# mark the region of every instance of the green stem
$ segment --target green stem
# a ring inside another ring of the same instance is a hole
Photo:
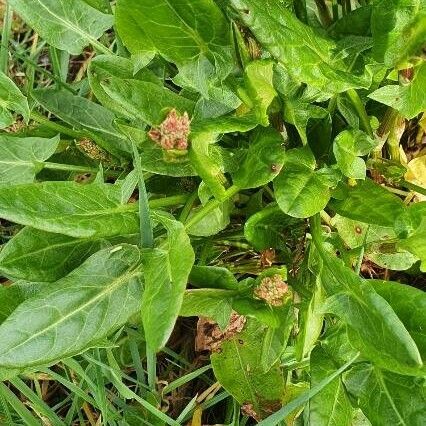
[[[186,221],[195,202],[198,197],[198,190],[195,190],[189,197],[182,210],[179,216],[179,221],[183,223]]]
[[[185,227],[187,229],[193,226],[201,220],[207,215],[218,207],[224,202],[239,192],[240,189],[237,186],[233,185],[225,191],[224,196],[219,200],[214,198],[208,202],[186,222]]]
[[[139,199],[138,203],[139,207],[139,213],[141,248],[154,248],[154,243],[153,230],[150,215],[150,210],[143,172],[141,165],[141,160],[135,143],[132,142],[134,162],[134,167],[137,173],[138,177]]]
[[[43,169],[55,170],[64,171],[74,172],[87,173],[98,173],[100,169],[84,166],[74,165],[57,163],[47,162],[43,162],[45,163],[40,163],[40,167]],[[122,173],[121,171],[105,170],[105,174],[110,177],[118,177]]]
[[[148,345],[146,345],[146,352],[147,370],[147,374],[148,386],[152,392],[155,392],[156,388],[156,353],[150,349]]]
[[[80,139],[84,138],[88,136],[85,132],[74,130],[70,128],[57,123],[50,120],[45,116],[33,110],[30,117],[39,124],[40,124],[52,130],[57,132],[68,136],[74,139]]]
[[[371,138],[374,138],[374,134],[371,126],[370,121],[364,106],[357,92],[353,89],[349,89],[347,92],[349,98],[356,110],[359,116],[361,124],[363,128]]]
[[[188,195],[175,195],[175,196],[153,199],[149,200],[149,205],[151,209],[157,209],[165,207],[170,207],[180,205],[182,205],[186,203],[188,199]]]
[[[8,48],[10,38],[11,30],[13,19],[13,11],[8,1],[6,3],[6,7],[4,12],[2,34],[2,44],[0,52],[0,70],[4,72],[7,76],[8,72],[8,59],[9,55]]]
[[[405,180],[402,180],[400,183],[402,187],[404,187],[414,192],[424,195],[426,195],[426,188],[424,188],[415,184],[409,182]]]

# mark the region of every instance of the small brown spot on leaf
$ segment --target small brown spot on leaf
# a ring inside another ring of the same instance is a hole
[[[356,226],[355,228],[355,232],[358,234],[362,234],[362,228],[360,226]]]

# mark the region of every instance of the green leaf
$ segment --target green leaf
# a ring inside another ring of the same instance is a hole
[[[32,137],[24,138],[20,138],[4,135],[0,135],[0,184],[21,184],[33,182],[37,173],[42,170],[44,161],[51,157],[55,152],[60,141],[59,136],[49,139]]]
[[[413,70],[414,75],[410,83],[406,85],[389,85],[380,88],[368,95],[370,98],[393,108],[400,112],[405,118],[409,119],[413,118],[426,109],[426,96],[424,88],[426,87],[426,62],[424,62]]]
[[[279,249],[284,247],[286,237],[289,237],[294,229],[301,225],[301,221],[283,213],[279,207],[275,205],[270,205],[249,217],[244,226],[244,234],[246,239],[252,244],[255,249],[259,251],[271,248]]]
[[[425,403],[424,380],[419,378],[403,376],[381,370],[373,365],[364,363],[355,366],[343,375],[343,379],[346,389],[356,401],[358,405],[373,425],[384,426],[393,425],[416,426],[420,426],[424,423],[425,413]]]
[[[92,256],[66,277],[52,284],[47,285],[40,293],[22,303],[0,327],[0,337],[2,344],[0,350],[0,366],[8,368],[24,368],[36,365],[53,363],[62,358],[80,353],[107,336],[110,332],[124,324],[128,319],[140,309],[141,289],[140,253],[137,247],[128,245],[121,245],[100,251]]]
[[[42,107],[78,130],[87,130],[92,137],[102,148],[115,155],[120,156],[124,153],[131,153],[131,146],[125,137],[116,130],[113,123],[116,118],[112,112],[102,106],[91,101],[83,97],[74,95],[66,90],[59,90],[48,88],[33,91],[32,96]]]
[[[296,128],[304,145],[308,144],[308,140],[306,130],[310,119],[317,119],[324,118],[328,115],[326,110],[318,106],[296,98],[288,98],[284,97],[284,121],[294,125]]]
[[[268,372],[264,372],[261,363],[262,349],[259,343],[263,339],[266,328],[255,320],[249,318],[242,331],[235,334],[224,341],[221,346],[221,351],[211,355],[211,361],[216,379],[241,405],[249,403],[259,419],[281,407],[285,386],[282,374],[278,366],[273,366]]]
[[[226,290],[208,288],[208,289],[187,290],[184,295],[183,302],[179,315],[184,317],[197,316],[201,316],[206,317],[218,323],[219,327],[223,330],[228,324],[233,310],[232,307],[232,291]]]
[[[226,200],[222,203],[202,217],[199,221],[188,228],[188,234],[196,236],[208,236],[216,234],[226,228],[230,222],[230,214],[232,207],[232,200]],[[202,182],[199,187],[198,192],[198,196],[201,202],[201,205],[191,210],[188,220],[205,206],[212,197],[212,192],[208,186]],[[222,193],[216,195],[221,197]]]
[[[376,225],[367,224],[363,222],[353,220],[337,215],[332,218],[332,223],[338,231],[339,235],[347,246],[351,249],[364,247],[364,257],[383,268],[388,268],[394,270],[405,270],[411,267],[418,259],[418,258],[409,252],[398,248],[397,237],[393,228]]]
[[[153,72],[147,69],[141,70],[135,74],[134,64],[131,59],[113,55],[99,55],[92,59],[88,67],[88,78],[92,91],[100,103],[107,108],[114,112],[119,116],[128,117],[128,112],[122,106],[114,101],[104,90],[103,85],[109,81],[116,78],[121,79],[134,79],[140,81],[150,82],[162,87],[163,83]]]
[[[167,229],[167,241],[158,248],[143,250],[144,255],[143,259],[145,286],[142,302],[142,320],[148,346],[154,351],[160,350],[168,341],[180,311],[189,275],[194,262],[194,253],[188,236],[185,231],[184,226],[168,215],[157,212],[152,216]]]
[[[343,174],[349,178],[358,179],[365,179],[366,173],[366,165],[364,160],[360,157],[369,154],[377,145],[375,141],[362,131],[353,129],[354,130],[346,130],[338,134],[335,139],[333,145],[333,151],[338,165]]]
[[[77,55],[81,53],[84,47],[90,44],[98,48],[100,44],[97,40],[104,32],[112,26],[113,22],[113,16],[102,13],[91,7],[81,0],[75,0],[71,3],[65,0],[11,0],[10,4],[15,11],[38,33],[51,45],[59,49],[64,50],[72,54]],[[104,51],[108,50],[101,45]]]
[[[317,426],[329,425],[340,426],[352,426],[352,407],[349,400],[340,377],[337,377],[309,401],[308,423]],[[311,387],[316,385],[335,371],[338,367],[323,349],[318,345],[311,353],[310,361]]]
[[[191,285],[201,288],[209,288],[231,290],[236,290],[238,286],[238,282],[234,275],[227,269],[223,267],[211,266],[197,266],[197,265],[192,268],[189,278]]]
[[[324,209],[328,202],[331,196],[331,187],[336,186],[338,182],[338,175],[331,169],[325,169],[315,170],[316,164],[315,159],[309,148],[298,148],[287,151],[283,169],[274,182],[274,187],[277,203],[283,212],[293,217],[302,218],[309,217]]]
[[[256,188],[265,185],[274,179],[280,172],[283,165],[286,154],[283,145],[283,138],[279,132],[271,128],[264,129],[260,128],[255,134],[249,145],[246,156],[237,172],[233,174],[233,183],[240,189]]]
[[[340,199],[335,199],[330,202],[330,207],[341,216],[371,224],[387,227],[393,227],[396,220],[400,215],[404,213],[405,207],[403,202],[396,196],[370,179],[362,181],[358,181],[354,187],[349,187]]]
[[[361,351],[363,355],[380,367],[392,371],[404,374],[419,374],[422,363],[419,351],[414,341],[401,321],[386,301],[374,291],[373,287],[365,280],[361,278],[334,256],[325,251],[321,238],[319,225],[315,217],[311,230],[315,245],[324,263],[321,279],[329,296],[322,311],[337,315],[346,323],[350,331],[351,343]]]
[[[359,353],[351,359],[341,367],[333,373],[324,379],[314,387],[308,391],[304,392],[299,396],[292,400],[278,411],[259,423],[259,426],[274,426],[278,424],[284,419],[291,414],[297,409],[305,404],[312,398],[316,395],[337,377],[345,371],[350,365],[354,363],[359,356]]]
[[[334,41],[322,35],[313,28],[306,25],[297,19],[295,15],[281,4],[273,0],[231,0],[231,4],[239,13],[240,18],[250,29],[263,46],[285,67],[295,81],[306,83],[327,93],[336,93],[345,91],[352,88],[368,88],[370,79],[367,75],[359,76],[349,72],[350,66],[350,61],[346,62],[345,53],[338,49]]]
[[[387,301],[403,323],[417,345],[421,354],[424,357],[426,353],[426,334],[424,330],[424,325],[426,321],[426,296],[425,292],[414,287],[395,282],[379,280],[371,280],[369,281],[377,293]]]
[[[298,323],[299,329],[295,347],[296,359],[300,361],[310,354],[322,331],[324,323],[324,314],[321,308],[324,302],[325,296],[319,277],[305,271],[305,273],[300,275],[300,280],[303,290],[306,294],[302,294],[302,299],[298,307],[299,311],[298,317],[299,319]]]
[[[262,126],[268,126],[269,124],[268,109],[274,99],[278,95],[273,85],[273,74],[274,62],[269,60],[256,60],[247,65],[244,76],[247,93],[253,105],[255,114],[257,119]]]
[[[389,67],[396,65],[398,58],[402,55],[401,50],[406,49],[409,42],[406,37],[412,22],[422,5],[422,0],[376,0],[372,5],[371,28],[373,36],[373,53],[376,60],[384,63]],[[405,45],[400,45],[400,39],[405,39]]]
[[[10,277],[29,280],[38,281],[52,282],[63,277],[76,267],[90,255],[99,250],[101,245],[101,240],[97,239],[76,239],[65,235],[49,233],[28,227],[25,227],[5,245],[0,253],[0,269],[3,274]]]
[[[14,123],[14,119],[9,111],[17,112],[23,115],[25,121],[29,120],[30,112],[27,99],[17,87],[13,81],[2,72],[0,72],[0,129],[5,128]]]
[[[22,289],[19,286],[13,285],[8,287],[4,286],[0,286],[0,324],[4,322],[12,313],[25,299]]]
[[[128,118],[140,120],[152,126],[160,124],[170,110],[174,108],[181,113],[187,112],[190,116],[194,109],[194,102],[178,94],[167,88],[151,82],[132,79],[123,79],[112,77],[107,81],[100,84],[112,101],[116,103],[125,111]]]
[[[130,51],[135,54],[154,50],[161,54],[167,60],[180,66],[194,61],[201,55],[205,55],[215,67],[220,76],[224,78],[230,72],[232,63],[230,26],[222,13],[213,0],[204,0],[200,2],[195,2],[188,0],[173,2],[169,0],[145,0],[141,2],[137,0],[118,0],[117,30]]]
[[[119,186],[104,184],[95,184],[83,185],[72,182],[44,182],[39,184],[31,184],[0,187],[0,217],[24,225],[49,232],[59,233],[78,238],[100,237],[126,234],[138,232],[139,222],[135,205],[129,204],[121,204],[121,190]]]

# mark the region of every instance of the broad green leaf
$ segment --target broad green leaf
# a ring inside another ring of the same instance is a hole
[[[99,47],[97,40],[104,32],[112,26],[113,22],[113,17],[103,13],[91,7],[82,0],[73,0],[72,3],[67,0],[11,0],[10,3],[13,9],[35,30],[51,45],[59,49],[64,50],[72,54],[77,55],[81,53],[84,47],[90,44]]]
[[[206,317],[218,323],[219,327],[223,330],[228,324],[233,310],[232,307],[232,291],[228,290],[214,289],[209,288],[207,289],[203,289],[187,290],[184,295],[183,302],[179,315],[184,317],[197,316],[201,316]]]
[[[298,307],[299,311],[298,318],[299,318],[298,325],[299,329],[295,346],[296,359],[301,360],[308,356],[313,348],[322,332],[324,320],[324,314],[321,309],[325,298],[325,295],[319,278],[308,272],[303,273],[299,272],[299,280],[302,287],[300,291],[302,294],[302,299]]]
[[[390,67],[396,65],[397,60],[402,54],[401,50],[406,49],[410,41],[406,39],[411,27],[407,24],[411,24],[421,6],[423,0],[375,0],[372,5],[371,28],[374,42],[373,47],[373,53],[377,61],[383,62]],[[405,46],[398,43],[401,39],[405,39]]]
[[[256,117],[262,126],[268,126],[269,122],[268,109],[274,99],[278,95],[273,85],[273,73],[274,63],[269,60],[256,60],[247,65],[244,76],[247,93],[253,106]]]
[[[128,117],[128,112],[120,104],[115,102],[104,90],[103,85],[109,81],[116,78],[121,79],[134,79],[140,81],[150,82],[162,87],[163,83],[153,72],[147,69],[143,69],[135,74],[134,64],[130,59],[113,55],[99,55],[92,59],[88,67],[88,80],[91,88],[98,101],[104,106],[114,112],[119,116]]]
[[[420,270],[426,271],[426,245],[425,241],[426,207],[426,202],[418,202],[410,205],[403,214],[398,219],[395,224],[395,230],[400,239],[398,243],[398,248],[409,251],[421,260]]]
[[[327,115],[327,111],[319,106],[307,102],[296,98],[287,98],[285,97],[283,101],[284,105],[284,121],[294,125],[296,128],[304,145],[308,143],[306,128],[310,119],[315,119],[325,118]]]
[[[53,282],[65,276],[82,263],[88,257],[102,248],[110,244],[109,240],[96,237],[79,239],[56,233],[42,231],[29,227],[25,227],[9,241],[2,249],[0,253],[0,271],[6,276],[30,281]],[[136,241],[135,235],[121,235],[115,238],[120,242],[129,241]]]
[[[32,137],[24,138],[19,138],[2,134],[0,137],[0,184],[21,184],[33,182],[37,173],[41,171],[43,167],[43,162],[52,156],[55,152],[59,143],[59,136],[49,139]]]
[[[297,19],[295,15],[280,3],[273,0],[231,0],[231,4],[238,12],[243,23],[248,26],[260,42],[287,70],[295,81],[306,83],[327,93],[338,93],[353,88],[369,87],[369,79],[366,75],[358,76],[350,72],[350,61],[346,62],[345,53],[336,49],[337,45],[333,40],[322,35],[313,28],[306,25]]]
[[[15,278],[40,281],[51,282],[61,278],[70,272],[90,255],[99,250],[101,241],[98,239],[76,239],[65,235],[49,233],[28,227],[25,227],[5,245],[0,253],[0,271],[7,276]]]
[[[108,5],[109,1],[105,0],[82,0],[86,3],[92,7],[102,12],[107,13],[109,12],[108,7]]]
[[[86,130],[90,132],[89,135],[103,148],[109,152],[118,156],[123,155],[123,153],[131,153],[131,147],[126,138],[117,131],[113,124],[116,117],[112,112],[102,106],[83,97],[74,95],[66,90],[59,90],[49,88],[32,91],[32,95],[41,106],[78,130]]]
[[[45,182],[38,184],[29,184],[0,187],[0,217],[23,225],[27,225],[44,231],[62,234],[78,238],[100,237],[126,234],[138,232],[139,226],[136,205],[128,204],[121,204],[121,189],[117,186],[106,184],[95,184],[83,185],[72,182]]]
[[[412,119],[426,109],[426,96],[424,88],[426,87],[426,61],[423,61],[423,63],[413,69],[414,75],[410,83],[406,85],[390,85],[382,87],[378,89],[369,95],[369,98],[389,106],[397,110],[407,119]]]
[[[110,332],[124,324],[128,319],[140,309],[141,289],[141,271],[140,264],[141,256],[138,247],[127,245],[123,245],[103,250],[95,254],[66,277],[52,284],[47,285],[40,293],[22,303],[0,327],[1,346],[0,351],[0,366],[8,368],[23,368],[36,365],[53,363],[62,358],[80,353],[107,336]]]
[[[333,144],[333,150],[337,163],[337,164],[344,175],[350,178],[357,179],[365,179],[366,173],[366,165],[364,160],[360,157],[369,154],[377,145],[375,141],[362,131],[353,129],[355,130],[345,130],[337,135]]]
[[[424,325],[426,321],[426,295],[424,291],[411,286],[399,283],[379,280],[370,280],[371,285],[374,287],[375,291],[387,301],[403,323],[417,345],[423,358],[426,356],[426,334],[424,330]]]
[[[252,244],[255,249],[259,251],[271,248],[279,249],[284,247],[286,238],[289,238],[301,223],[301,221],[283,213],[279,207],[275,205],[272,205],[265,208],[248,218],[244,227],[244,234],[246,239]]]
[[[265,185],[274,179],[280,172],[283,166],[284,160],[286,155],[281,134],[277,131],[271,128],[264,129],[260,128],[255,134],[250,143],[244,159],[239,169],[233,175],[233,182],[238,188],[243,189],[254,188]]]
[[[0,285],[0,324],[4,322],[11,314],[25,299],[24,295],[20,287],[14,285],[5,287],[7,286]]]
[[[426,403],[423,379],[405,376],[400,375],[381,370],[373,365],[365,363],[361,363],[353,367],[343,375],[343,380],[346,388],[349,393],[356,401],[358,405],[373,425],[382,426],[394,425],[415,426],[421,426],[424,422],[426,411],[425,409]]]
[[[190,116],[194,108],[194,102],[178,94],[167,88],[151,82],[131,79],[122,79],[113,77],[108,81],[104,81],[101,85],[107,95],[124,110],[129,118],[140,120],[152,126],[160,124],[170,110],[174,108],[181,113],[187,112]]]
[[[143,258],[145,286],[142,301],[142,319],[147,343],[152,350],[158,351],[166,344],[172,332],[181,308],[189,275],[194,262],[194,253],[188,236],[185,231],[184,226],[168,215],[159,213],[153,213],[154,219],[162,224],[167,229],[167,239],[159,248],[151,249],[145,249]]]
[[[341,261],[326,251],[321,240],[319,221],[315,218],[311,231],[313,236],[315,246],[324,264],[321,277],[323,286],[330,297],[327,299],[323,308],[324,312],[333,313],[342,319],[348,326],[352,342],[361,352],[365,356],[380,367],[392,371],[405,374],[419,374],[420,369],[423,365],[419,351],[414,341],[401,321],[386,301],[374,291],[373,287],[350,269],[344,266]]]
[[[232,207],[232,200],[228,199],[221,203],[214,209],[202,217],[202,219],[188,228],[188,234],[196,236],[209,236],[217,234],[228,226],[230,222],[230,215]],[[202,182],[201,183],[198,190],[198,196],[201,202],[201,205],[191,210],[191,212],[188,217],[188,220],[199,211],[212,199],[212,192],[208,186]],[[223,194],[216,194],[220,196]]]
[[[352,426],[352,407],[349,400],[340,377],[337,377],[320,392],[309,401],[308,420],[309,424],[317,426],[332,426]],[[326,351],[318,346],[311,352],[310,363],[311,387],[316,385],[335,371],[338,367],[328,355]]]
[[[371,35],[371,30],[370,26],[372,10],[371,5],[367,5],[354,9],[344,15],[327,28],[327,32],[335,37],[342,37],[351,35],[358,36],[367,36]]]
[[[0,72],[0,130],[14,123],[14,119],[10,111],[21,113],[26,122],[29,120],[30,111],[26,97],[22,94],[13,81],[2,72]]]
[[[328,202],[331,196],[331,188],[337,185],[339,178],[335,171],[331,169],[325,169],[315,170],[316,164],[314,156],[308,148],[298,148],[287,151],[283,169],[274,182],[274,186],[277,203],[283,212],[293,217],[302,218],[309,217],[324,209]]]
[[[338,231],[339,235],[347,246],[351,249],[364,247],[364,257],[383,268],[388,268],[394,270],[405,270],[411,267],[418,259],[416,256],[405,250],[399,249],[397,243],[397,237],[393,228],[369,224],[360,221],[356,221],[337,215],[332,219],[332,223]]]
[[[332,200],[330,207],[340,215],[355,220],[386,227],[393,227],[396,220],[404,211],[405,207],[402,201],[396,196],[367,177],[364,181],[358,181],[354,187],[347,188],[347,192],[337,199]]]
[[[205,54],[201,54],[197,59],[179,67],[179,72],[177,76],[173,78],[173,82],[177,85],[183,88],[198,92],[203,96],[197,103],[195,115],[198,118],[206,118],[210,116],[221,116],[234,110],[240,106],[242,102],[240,98],[236,95],[229,85],[226,84],[216,72],[214,65],[208,59]]]
[[[219,382],[241,405],[250,404],[257,418],[262,418],[280,408],[283,401],[285,385],[282,373],[277,365],[273,366],[268,372],[264,372],[261,365],[262,348],[259,344],[263,339],[266,327],[253,319],[248,319],[242,331],[231,336],[221,344],[221,351],[211,355],[211,360],[215,376]]]
[[[176,2],[168,0],[146,0],[142,2],[137,0],[119,0],[117,22],[118,31],[129,50],[133,53],[156,51],[169,61],[179,65],[184,65],[195,60],[201,55],[205,55],[215,67],[220,76],[224,78],[230,72],[232,59],[230,26],[222,13],[213,0],[194,1],[186,0]]]
[[[189,278],[189,282],[194,286],[200,288],[209,288],[229,290],[236,290],[238,286],[238,282],[234,275],[227,269],[223,267],[211,266],[199,266],[195,265],[192,269]]]

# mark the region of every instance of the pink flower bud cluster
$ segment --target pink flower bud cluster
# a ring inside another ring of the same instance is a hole
[[[157,127],[152,128],[148,133],[149,137],[158,144],[165,150],[186,150],[188,147],[188,137],[190,133],[190,120],[186,111],[183,115],[179,115],[175,109],[172,109],[168,114],[164,121]]]

